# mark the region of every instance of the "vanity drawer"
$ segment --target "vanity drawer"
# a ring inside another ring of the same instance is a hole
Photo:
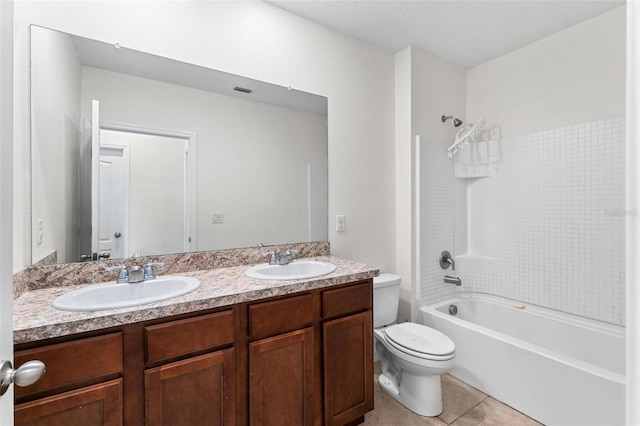
[[[149,363],[166,360],[176,357],[210,349],[232,343],[234,339],[234,333],[233,310],[226,311],[180,320],[145,327],[146,355],[146,362]]]
[[[25,387],[15,387],[15,396],[19,398],[59,388],[72,388],[76,385],[89,383],[108,377],[115,377],[123,372],[123,342],[122,333],[118,332],[101,336],[87,338],[15,352],[15,365],[19,366],[30,360],[41,360],[46,366],[46,372],[42,378],[33,385]]]
[[[310,293],[278,300],[253,304],[249,306],[249,334],[250,338],[264,337],[287,332],[299,329],[311,324],[313,321],[313,297]]]
[[[325,319],[348,314],[354,312],[371,309],[372,305],[372,279],[361,283],[346,287],[323,291],[322,296],[322,314]]]

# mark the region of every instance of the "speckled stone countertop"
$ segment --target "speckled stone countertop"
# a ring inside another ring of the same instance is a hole
[[[198,289],[186,295],[155,303],[128,308],[87,312],[76,312],[60,311],[52,308],[51,304],[56,297],[68,291],[83,287],[89,284],[46,288],[27,291],[14,300],[13,326],[15,344],[28,342],[118,326],[143,321],[203,310],[336,285],[374,277],[379,273],[378,268],[332,256],[307,258],[336,264],[337,269],[333,273],[310,279],[298,280],[260,280],[247,277],[244,272],[253,265],[247,265],[187,272],[179,274],[199,279],[201,284]]]

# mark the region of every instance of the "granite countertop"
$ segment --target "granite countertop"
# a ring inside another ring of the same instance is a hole
[[[51,304],[56,297],[68,291],[83,287],[89,284],[47,288],[29,291],[14,300],[13,324],[14,332],[14,344],[29,342],[128,324],[235,304],[352,282],[377,276],[380,271],[375,267],[332,256],[307,258],[332,263],[338,268],[333,273],[310,279],[294,280],[260,280],[247,277],[244,272],[253,265],[240,266],[185,272],[178,275],[193,277],[201,281],[198,289],[186,295],[150,304],[127,308],[86,312],[76,312],[62,311],[52,308]]]

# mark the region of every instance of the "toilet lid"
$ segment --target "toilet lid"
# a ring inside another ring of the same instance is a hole
[[[452,354],[455,350],[455,345],[452,340],[442,333],[434,329],[420,324],[407,322],[386,327],[385,332],[388,339],[394,343],[413,351],[424,354],[441,356]]]

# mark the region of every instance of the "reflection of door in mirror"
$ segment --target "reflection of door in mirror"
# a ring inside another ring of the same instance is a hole
[[[110,130],[102,128],[100,132],[100,204],[99,253],[110,252],[112,258],[130,257],[136,255],[182,252],[189,249],[189,239],[188,218],[190,211],[187,188],[189,140],[184,138],[165,136],[140,131],[116,130],[118,125],[112,125]]]
[[[99,217],[100,222],[99,231],[99,253],[108,253],[110,258],[122,258],[128,256],[129,192],[130,179],[129,174],[129,147],[124,145],[111,145],[104,143],[100,145],[100,153],[99,204],[100,208]]]

